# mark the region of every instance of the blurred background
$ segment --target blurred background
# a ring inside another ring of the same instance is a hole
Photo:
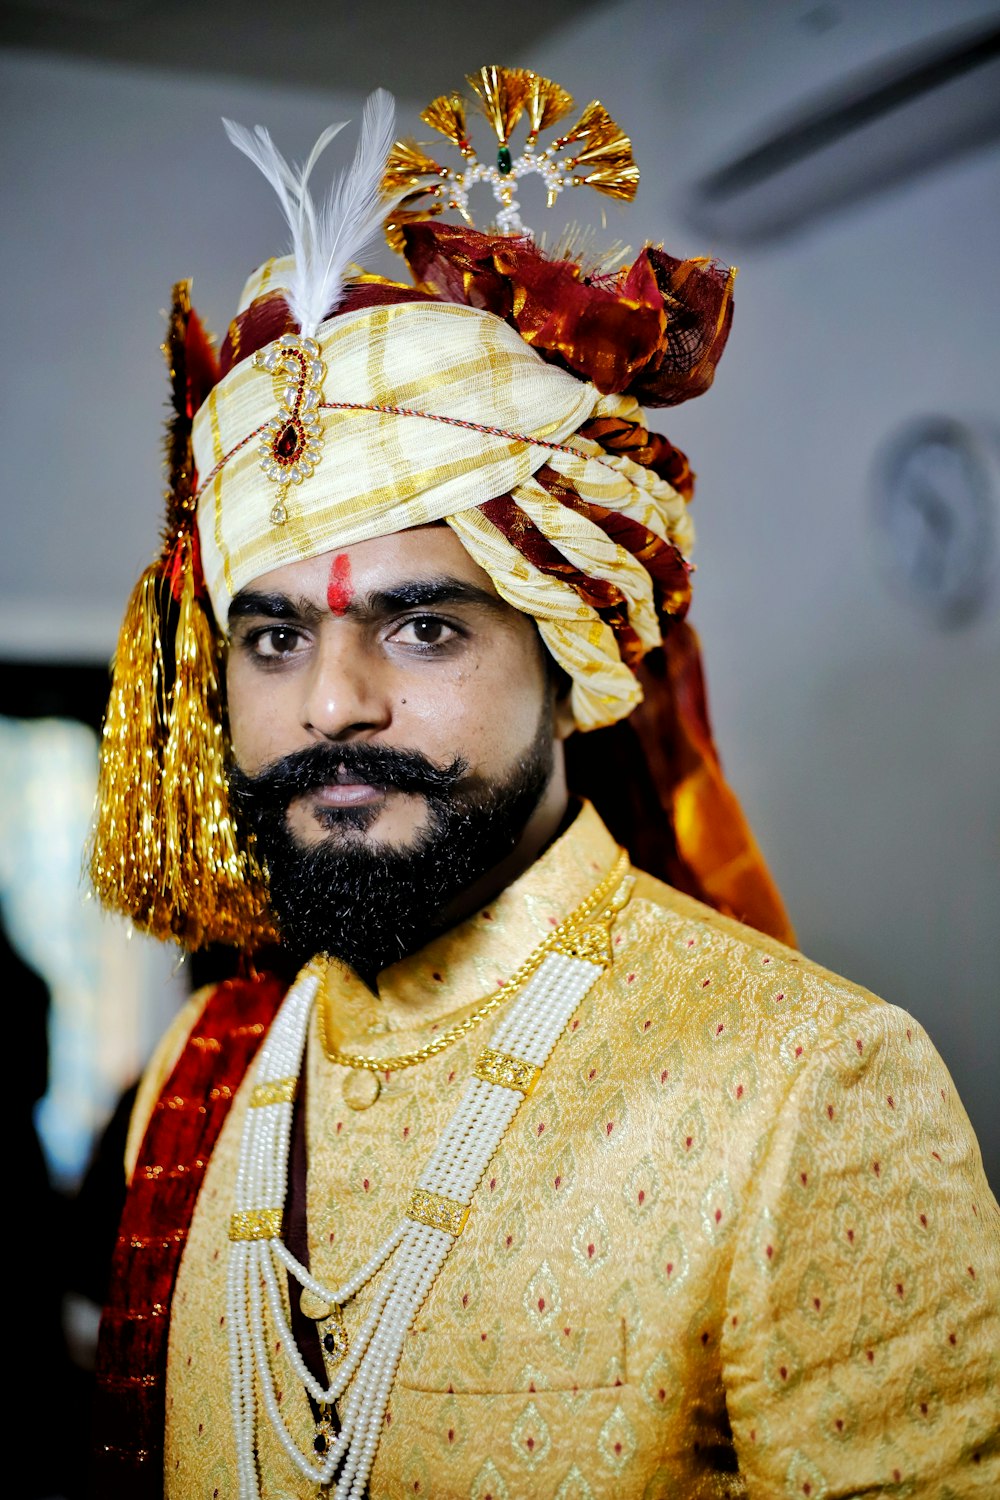
[[[194,302],[210,327],[224,333],[247,272],[285,244],[272,194],[226,141],[218,117],[268,125],[286,154],[301,158],[330,119],[356,118],[367,90],[381,83],[397,94],[399,132],[427,139],[418,110],[487,61],[530,66],[568,87],[580,106],[597,96],[632,135],[642,185],[631,209],[585,194],[567,212],[637,249],[645,239],[740,265],[734,331],[712,392],[654,422],[691,455],[698,474],[695,623],[703,639],[718,745],[786,898],[805,953],[912,1011],[941,1050],[978,1132],[994,1189],[1000,1182],[1000,1122],[993,1097],[1000,1050],[1000,413],[1000,45],[1000,9],[974,0],[548,0],[345,4],[312,0],[9,0],[0,7],[5,350],[3,362],[0,599],[0,902],[8,939],[7,1003],[41,1060],[29,1091],[58,1215],[78,1186],[110,1114],[189,985],[187,964],[100,916],[81,898],[80,873],[110,656],[127,594],[158,544],[166,377],[159,346],[172,282],[192,275]],[[46,1071],[44,1026],[24,1026],[19,1007],[49,991]],[[543,228],[543,211],[527,189],[520,195],[527,222]],[[382,249],[371,268],[402,274]]]

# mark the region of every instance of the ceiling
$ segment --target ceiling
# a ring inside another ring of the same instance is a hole
[[[48,0],[1,0],[0,33],[4,45],[169,70],[230,76],[328,91],[366,91],[377,83],[406,98],[437,94],[486,62],[512,62],[525,56],[544,36],[579,22],[582,13],[595,8],[599,0],[474,0],[472,5],[450,0],[357,0],[279,0]]]

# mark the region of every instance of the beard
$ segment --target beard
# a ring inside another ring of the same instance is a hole
[[[383,969],[416,951],[446,925],[446,910],[453,901],[512,852],[549,783],[554,763],[551,705],[547,704],[534,740],[503,779],[490,782],[471,774],[461,758],[440,769],[419,752],[361,743],[321,744],[287,755],[252,777],[234,765],[229,772],[230,790],[266,864],[271,903],[285,947],[299,963],[321,951],[342,961],[370,982]],[[292,799],[337,781],[339,771],[375,786],[424,798],[428,824],[412,843],[402,847],[364,839],[383,805],[321,809],[316,816],[331,834],[315,843],[301,844],[288,827],[288,811]]]

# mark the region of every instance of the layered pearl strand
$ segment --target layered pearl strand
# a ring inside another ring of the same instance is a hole
[[[339,1500],[360,1500],[371,1472],[404,1340],[468,1217],[472,1197],[500,1143],[573,1014],[611,957],[606,942],[582,957],[571,943],[547,954],[484,1049],[457,1108],[419,1178],[401,1223],[347,1282],[333,1290],[321,1284],[291,1253],[279,1237],[286,1194],[294,1091],[301,1067],[310,1017],[324,973],[325,962],[314,959],[296,979],[260,1049],[241,1141],[227,1278],[227,1317],[233,1422],[236,1442],[240,1500],[260,1500],[256,1447],[258,1390],[267,1420],[292,1464],[316,1487],[326,1487]],[[321,1385],[309,1370],[293,1338],[282,1300],[279,1271],[285,1271],[306,1291],[338,1312],[381,1272],[368,1313],[328,1386]],[[278,1344],[302,1386],[319,1406],[330,1407],[354,1383],[342,1410],[340,1431],[320,1457],[300,1449],[280,1409],[269,1352]],[[602,917],[607,924],[627,899],[631,878],[626,876]],[[265,1307],[274,1335],[265,1331]]]

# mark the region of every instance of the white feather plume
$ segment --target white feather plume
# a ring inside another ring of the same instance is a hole
[[[309,189],[309,179],[322,152],[347,122],[330,125],[320,136],[301,169],[288,164],[264,127],[258,126],[252,131],[227,119],[222,120],[230,141],[258,167],[274,188],[291,231],[295,269],[287,289],[289,307],[304,337],[312,337],[320,323],[334,311],[342,296],[347,268],[358,259],[378,230],[393,201],[382,195],[380,185],[394,134],[394,99],[387,91],[378,88],[366,101],[359,140],[351,167],[335,177],[326,199],[318,206]]]

